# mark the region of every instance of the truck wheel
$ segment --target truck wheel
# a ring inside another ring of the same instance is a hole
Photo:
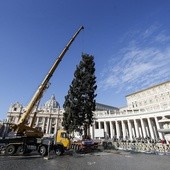
[[[107,149],[108,145],[107,142],[103,142],[103,148],[106,149]]]
[[[5,151],[6,155],[13,155],[15,153],[16,149],[14,145],[8,145]]]
[[[59,147],[55,149],[55,153],[58,157],[59,156],[63,155],[64,151],[63,152],[63,148]]]
[[[25,152],[24,148],[21,144],[19,147],[18,145],[17,152],[16,150],[17,155],[23,155]]]
[[[42,156],[46,156],[47,154],[47,148],[45,146],[41,146],[39,150],[39,152]]]
[[[112,147],[112,143],[110,142],[108,142],[108,147],[111,148]]]

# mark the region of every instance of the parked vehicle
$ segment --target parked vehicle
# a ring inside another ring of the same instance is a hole
[[[63,153],[72,149],[72,150],[79,151],[88,152],[98,148],[98,143],[93,141],[92,139],[85,139],[74,141],[71,139],[70,138],[66,131],[62,129],[61,129],[57,131],[56,135],[52,138],[43,138],[43,141],[42,141],[38,151],[41,155],[46,156],[48,153],[48,149],[49,151],[53,150],[54,151],[56,155],[61,156],[59,155],[63,155]]]

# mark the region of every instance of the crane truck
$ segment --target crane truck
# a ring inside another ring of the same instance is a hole
[[[25,110],[22,114],[17,124],[15,124],[7,123],[2,126],[0,130],[0,152],[5,152],[6,155],[21,155],[25,153],[28,153],[34,150],[38,151],[41,155],[43,155],[47,154],[47,148],[50,144],[50,149],[52,149],[59,155],[63,153],[65,148],[69,148],[70,142],[70,141],[65,130],[59,130],[56,135],[56,138],[52,141],[53,140],[47,138],[43,138],[43,132],[38,129],[34,127],[33,127],[37,112],[36,113],[36,109],[46,89],[48,88],[50,80],[57,67],[72,43],[79,33],[79,32],[85,28],[82,25],[76,32],[65,47],[53,64],[49,71],[28,104]],[[26,125],[29,117],[33,112],[34,117],[32,121],[30,126]]]

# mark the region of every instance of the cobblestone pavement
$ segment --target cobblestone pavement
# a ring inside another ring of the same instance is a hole
[[[66,154],[62,156],[58,157],[54,155],[50,155],[49,159],[40,157],[39,155],[21,156],[9,156],[11,157],[4,156],[0,156],[0,169],[3,170],[169,170],[170,164],[170,156],[160,155],[147,154],[137,153],[133,153],[121,151],[105,151],[103,152],[99,152],[88,154],[79,154],[75,153],[71,154]]]

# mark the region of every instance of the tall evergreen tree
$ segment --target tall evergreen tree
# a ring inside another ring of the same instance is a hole
[[[93,122],[93,112],[95,109],[96,104],[95,99],[96,96],[95,91],[97,87],[96,82],[95,72],[95,68],[94,57],[91,55],[86,54],[82,54],[82,59],[77,67],[75,71],[73,80],[70,86],[67,96],[65,96],[65,101],[63,107],[64,108],[63,123],[62,123],[65,129],[69,132],[77,131],[81,132],[83,129],[84,131],[85,138],[87,135],[87,130],[89,127]]]

